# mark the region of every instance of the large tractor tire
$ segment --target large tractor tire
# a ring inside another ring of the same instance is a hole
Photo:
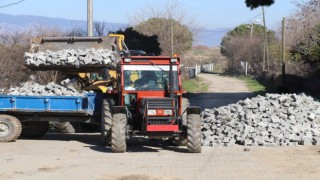
[[[54,121],[53,126],[59,134],[60,133],[67,133],[65,134],[71,133],[75,133],[75,129],[74,128],[70,122],[55,122]]]
[[[108,101],[106,100],[104,100],[103,103],[101,121],[101,126],[100,124],[101,131],[101,135],[102,145],[105,146],[110,146],[111,142],[111,137],[112,119],[112,115],[110,109],[110,105]]]
[[[182,100],[182,107],[181,105],[182,109],[182,114],[187,108],[188,106],[189,108],[190,104],[190,103],[188,99],[183,97]],[[182,124],[183,126],[187,126],[187,113],[185,112],[182,116]]]
[[[126,114],[120,113],[118,113],[113,115],[113,120],[112,127],[111,132],[112,130],[111,139],[111,148],[112,152],[119,153],[127,152],[126,151],[126,129],[127,119]]]
[[[201,151],[201,122],[200,115],[198,114],[188,114],[187,117],[187,148],[188,152],[193,153],[200,153]]]
[[[9,142],[14,141],[20,136],[22,129],[21,123],[20,122],[16,117],[8,115],[0,115],[0,142]]]
[[[45,121],[25,121],[27,122],[22,122],[22,131],[21,135],[26,138],[35,139],[40,138],[46,134],[48,132],[49,128],[49,122]]]

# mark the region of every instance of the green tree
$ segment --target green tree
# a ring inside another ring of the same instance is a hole
[[[304,61],[315,62],[319,62],[320,60],[320,24],[318,24],[307,32],[306,31],[305,38],[300,39],[297,44],[294,45],[292,51],[295,54],[300,54],[302,59],[306,60]]]
[[[156,35],[151,36],[147,36],[140,33],[136,31],[131,27],[129,27],[124,30],[119,30],[114,33],[121,34],[123,34],[125,37],[125,42],[129,49],[130,50],[142,50],[149,54],[160,55],[161,53],[161,49],[159,45],[158,38]]]
[[[143,34],[150,36],[156,35],[160,44],[160,47],[162,51],[162,55],[171,55],[171,42],[172,30],[173,32],[173,45],[174,53],[182,54],[191,49],[193,40],[193,35],[192,33],[187,26],[173,19],[161,18],[152,18],[145,21],[141,22],[134,27],[134,29]]]
[[[274,0],[246,0],[245,2],[247,7],[252,8],[250,9],[254,9],[260,6],[269,6],[273,4],[274,2]]]
[[[241,62],[245,62],[245,61],[249,63],[250,68],[258,73],[262,70],[263,45],[264,35],[264,27],[258,24],[244,24],[239,26],[228,32],[221,42],[221,54],[225,56],[229,59],[229,70],[236,71],[240,72],[243,71],[243,63],[241,66]],[[268,38],[268,42],[269,44],[276,41],[275,32],[271,31],[267,31]],[[251,33],[251,27],[252,29],[252,36]]]
[[[288,59],[292,60],[291,64],[295,63],[297,67],[291,67],[298,71],[295,71],[291,73],[307,76],[319,76],[320,72],[320,24],[319,20],[320,12],[320,0],[312,0],[304,1],[300,1],[295,1],[297,6],[297,11],[287,18],[286,19],[286,45],[291,55],[292,56],[288,56]],[[309,68],[301,70],[301,64],[302,64]]]

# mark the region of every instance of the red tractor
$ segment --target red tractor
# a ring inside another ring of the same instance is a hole
[[[91,48],[112,50],[115,55],[111,64],[90,64],[80,62],[74,65],[60,63],[59,65],[49,64],[36,66],[30,65],[27,67],[32,70],[54,70],[63,72],[74,77],[78,77],[82,89],[95,92],[94,102],[82,106],[92,108],[94,112],[88,112],[87,116],[69,119],[73,121],[89,123],[97,125],[100,124],[103,144],[110,145],[113,152],[126,152],[126,139],[136,135],[146,136],[153,139],[164,139],[169,138],[181,144],[187,144],[187,148],[189,152],[197,153],[201,152],[201,130],[200,107],[187,107],[183,105],[182,96],[183,92],[181,83],[180,58],[176,57],[162,56],[147,56],[139,51],[129,51],[123,41],[125,36],[115,34],[108,37],[39,37],[32,39],[32,47],[30,51],[32,53],[73,49],[85,51]]]
[[[115,89],[106,91],[106,98],[103,102],[101,127],[104,144],[110,144],[113,152],[126,152],[126,139],[136,135],[146,136],[153,139],[162,139],[166,138],[177,139],[181,142],[185,142],[187,145],[188,152],[197,153],[201,152],[201,130],[200,107],[188,107],[183,110],[182,99],[183,92],[181,83],[180,58],[176,57],[162,56],[130,56],[123,57],[117,68],[117,84]]]

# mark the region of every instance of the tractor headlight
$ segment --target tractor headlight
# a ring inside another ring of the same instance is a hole
[[[177,59],[176,58],[172,58],[171,60],[170,58],[171,63],[176,63],[177,61]]]
[[[126,58],[125,57],[124,62],[127,63],[131,62],[131,58]]]
[[[146,114],[151,115],[156,115],[156,113],[157,115],[156,110],[148,110],[148,113]]]
[[[172,110],[164,110],[164,115],[172,115],[172,113],[173,115]]]

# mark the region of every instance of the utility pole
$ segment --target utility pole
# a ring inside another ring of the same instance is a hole
[[[251,21],[250,32],[250,41],[252,41],[253,33],[253,21]]]
[[[253,25],[253,21],[251,21],[250,30],[250,47],[253,48],[252,45],[253,31],[253,27],[254,29]],[[248,61],[246,61],[244,67],[245,65],[245,75],[248,75]],[[251,56],[250,61],[253,62],[253,52],[251,49]]]
[[[282,49],[281,47],[282,51],[282,59],[281,63],[282,71],[282,84],[284,88],[286,87],[285,72],[285,18],[283,18],[282,25]]]
[[[268,51],[268,47],[267,32],[266,22],[265,17],[265,13],[263,5],[262,8],[263,19],[264,29],[264,49],[263,53],[264,51],[263,55],[264,53],[263,58],[263,71],[265,71],[266,70],[265,67],[265,63],[267,62],[267,71],[269,71],[269,64]]]
[[[92,1],[94,0],[87,0],[87,35],[89,36],[93,36],[93,10],[92,3],[93,5]]]
[[[173,17],[171,20],[171,55],[172,57],[174,53],[173,40],[173,33],[174,35],[173,31],[173,27],[174,23],[173,22]]]

